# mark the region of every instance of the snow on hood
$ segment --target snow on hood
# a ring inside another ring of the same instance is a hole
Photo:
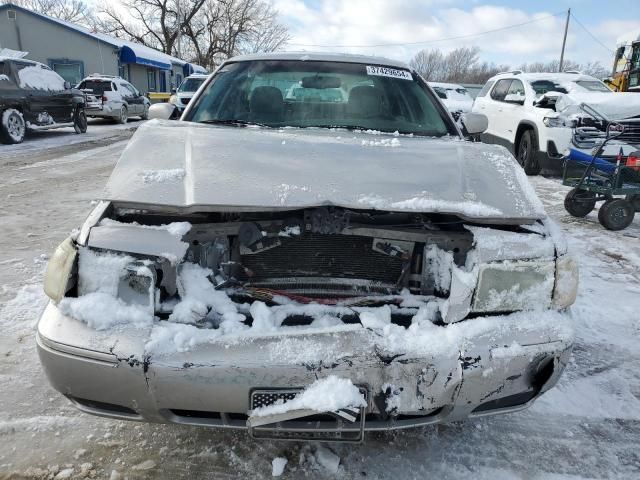
[[[543,208],[521,168],[505,148],[453,139],[438,139],[342,130],[316,129],[280,129],[225,127],[182,122],[153,120],[140,127],[121,156],[106,186],[103,199],[136,206],[160,206],[190,211],[234,211],[285,210],[327,205],[358,209],[374,209],[396,211],[445,212],[483,221],[530,223],[545,216]]]
[[[588,93],[579,93],[559,94],[556,103],[556,111],[563,114],[581,113],[579,105],[584,103],[592,107],[609,119],[615,120],[619,120],[640,115],[640,96],[635,93],[626,92],[624,93],[590,92]]]

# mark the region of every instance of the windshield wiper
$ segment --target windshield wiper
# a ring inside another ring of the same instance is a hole
[[[246,126],[257,126],[269,128],[274,128],[265,124],[235,119],[210,119],[208,120],[204,120],[197,122],[199,123],[221,125]]]

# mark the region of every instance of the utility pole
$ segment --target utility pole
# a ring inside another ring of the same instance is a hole
[[[559,64],[559,72],[563,71],[564,56],[567,36],[570,18],[571,13],[571,9],[569,8],[567,12],[567,14],[565,26],[561,52]]]

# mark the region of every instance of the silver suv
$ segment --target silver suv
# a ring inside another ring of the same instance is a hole
[[[110,118],[119,123],[125,124],[130,116],[136,116],[144,120],[148,118],[149,108],[151,104],[149,99],[143,95],[130,83],[119,77],[95,74],[82,80],[78,86],[79,89],[85,92],[87,99],[87,104],[85,109],[87,117],[100,118]]]

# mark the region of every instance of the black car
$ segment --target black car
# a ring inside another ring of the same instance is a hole
[[[87,118],[84,110],[85,100],[83,92],[71,88],[70,84],[47,66],[39,63],[23,59],[0,58],[0,142],[7,144],[21,143],[27,130],[34,131],[73,126],[77,133],[85,133],[87,129]]]

